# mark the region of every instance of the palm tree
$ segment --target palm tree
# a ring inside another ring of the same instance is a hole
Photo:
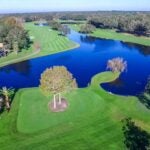
[[[10,88],[9,90],[7,87],[2,87],[4,88],[0,89],[0,94],[4,96],[4,103],[7,110],[10,110],[10,107],[11,97],[14,93],[14,89]]]

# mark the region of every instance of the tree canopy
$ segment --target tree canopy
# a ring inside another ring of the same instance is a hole
[[[50,94],[56,94],[62,92],[68,91],[77,87],[77,85],[76,81],[73,77],[71,73],[68,71],[66,67],[62,66],[54,66],[54,67],[47,69],[42,73],[40,81],[40,87],[41,89],[44,93],[49,95]]]
[[[127,68],[127,62],[123,60],[125,59],[119,57],[117,58],[113,58],[115,59],[108,60],[107,67],[107,69],[109,69],[114,72],[124,72]]]

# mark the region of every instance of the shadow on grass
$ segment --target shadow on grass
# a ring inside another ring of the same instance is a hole
[[[128,150],[149,150],[150,146],[150,134],[143,130],[139,127],[135,125],[135,123],[130,119],[132,118],[127,118],[122,121],[123,123],[123,128],[122,128],[124,135],[124,143],[126,146]]]
[[[138,97],[139,101],[143,104],[149,109],[150,109],[150,78],[149,76],[147,83],[145,87],[145,91],[142,93],[138,95]]]
[[[146,97],[146,94],[142,93],[144,94],[140,94],[138,97],[139,101],[144,105],[145,105],[146,108],[150,109],[150,99],[147,95]]]

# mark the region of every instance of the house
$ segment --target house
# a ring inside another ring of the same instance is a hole
[[[1,51],[4,47],[3,43],[0,43],[0,49]]]

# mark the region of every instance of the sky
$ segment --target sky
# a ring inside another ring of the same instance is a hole
[[[10,13],[29,12],[38,12],[57,11],[88,11],[109,10],[130,10],[146,11],[150,11],[150,0],[0,0],[0,13]]]

